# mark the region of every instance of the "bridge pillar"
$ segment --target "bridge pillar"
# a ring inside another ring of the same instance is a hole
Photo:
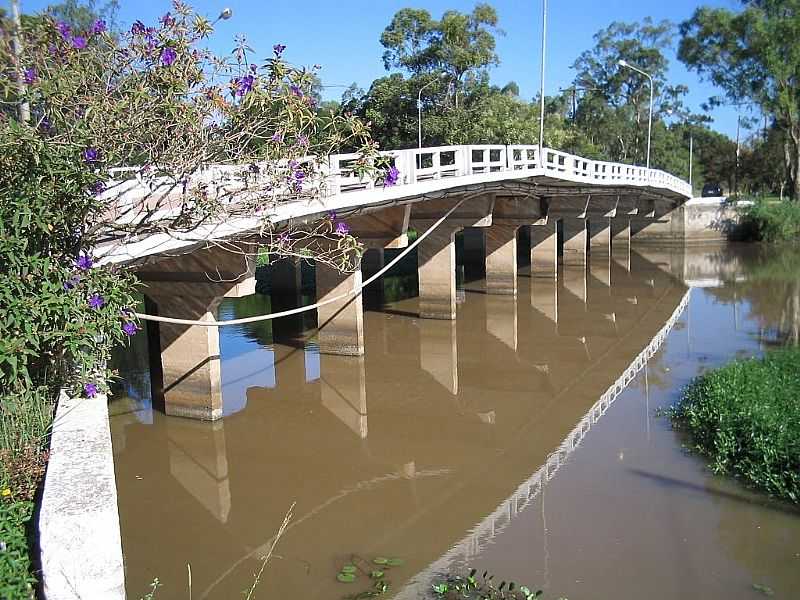
[[[588,222],[589,234],[590,253],[596,255],[609,255],[611,252],[611,218],[600,216],[595,217],[590,217]]]
[[[546,277],[555,279],[557,275],[558,239],[557,230],[557,219],[548,219],[546,223],[542,225],[534,225],[530,226],[531,249],[531,273],[533,277]]]
[[[457,230],[443,224],[423,240],[418,247],[419,305],[420,317],[433,319],[452,320],[456,318],[455,234]]]
[[[563,261],[564,265],[585,265],[587,261],[587,227],[585,218],[575,217],[567,217],[562,219],[563,225]]]
[[[515,296],[517,292],[517,244],[516,233],[519,226],[506,224],[494,223],[486,229],[486,255],[485,259],[486,271],[486,289],[488,294],[497,295],[508,295]]]
[[[280,312],[300,307],[302,303],[301,289],[302,285],[301,276],[301,267],[299,259],[295,257],[285,257],[269,264],[270,298],[271,313]],[[272,333],[274,342],[293,344],[299,336],[303,328],[303,318],[301,314],[282,317],[272,320]]]
[[[153,399],[156,404],[162,404],[165,414],[205,420],[217,420],[223,416],[219,337],[218,327],[212,327],[153,322],[148,328]],[[224,297],[239,297],[252,294],[255,290],[255,264],[251,257],[246,257],[214,247],[210,247],[185,255],[169,258],[141,267],[136,276],[146,284],[145,293],[148,310],[163,316],[202,321],[216,321],[218,307]]]
[[[359,356],[364,354],[363,309],[362,294],[358,293],[325,305],[318,307],[318,342],[321,354]],[[330,266],[317,262],[316,269],[317,302],[322,302],[328,299],[345,293],[361,285],[362,275],[360,270],[353,273],[342,273]]]
[[[455,321],[445,322],[430,321],[421,323],[419,328],[420,336],[420,363],[422,368],[432,376],[434,380],[444,387],[453,395],[457,395],[459,387],[458,377],[457,342],[457,325]]]

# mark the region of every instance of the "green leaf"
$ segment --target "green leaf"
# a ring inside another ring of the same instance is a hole
[[[356,579],[356,574],[342,572],[337,575],[337,581],[344,583],[353,583]]]
[[[342,573],[356,573],[357,571],[357,567],[351,564],[347,564],[342,567],[341,570]]]

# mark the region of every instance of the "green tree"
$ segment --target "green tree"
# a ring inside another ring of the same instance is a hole
[[[748,101],[760,106],[766,113],[774,115],[776,126],[785,133],[784,158],[793,197],[800,200],[800,186],[797,181],[800,174],[800,45],[796,44],[800,36],[800,0],[746,0],[742,12],[734,12],[727,9],[701,7],[679,28],[682,36],[679,48],[679,58],[690,68],[705,76],[724,90],[728,98],[734,102]]]

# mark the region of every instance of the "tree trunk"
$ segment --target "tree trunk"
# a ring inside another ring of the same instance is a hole
[[[790,193],[793,200],[800,201],[800,181],[797,180],[800,173],[800,123],[790,123],[788,130],[787,142],[785,146],[786,161],[788,169],[790,188]]]

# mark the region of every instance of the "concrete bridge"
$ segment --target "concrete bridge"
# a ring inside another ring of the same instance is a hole
[[[384,266],[383,249],[408,247],[408,231],[428,235],[418,244],[419,317],[450,321],[456,318],[455,236],[464,231],[465,245],[473,252],[482,252],[486,276],[486,294],[504,296],[517,294],[517,265],[520,252],[530,252],[531,272],[538,277],[555,279],[560,261],[566,268],[565,277],[579,279],[591,257],[629,256],[632,241],[684,241],[692,235],[683,206],[692,195],[689,184],[665,172],[636,166],[592,160],[537,146],[465,145],[388,152],[401,175],[397,185],[388,188],[352,174],[350,166],[357,155],[337,155],[329,157],[323,194],[318,200],[278,203],[269,219],[277,230],[291,223],[316,220],[333,209],[367,248],[359,271],[343,274],[324,264],[316,264],[316,301],[321,302],[360,287],[364,276],[378,272]],[[192,320],[213,321],[222,298],[255,293],[255,260],[223,248],[229,242],[258,242],[264,215],[205,225],[189,235],[160,234],[121,243],[112,241],[95,249],[102,262],[130,265],[146,285],[147,313]],[[154,396],[162,398],[166,414],[213,420],[222,417],[222,402],[218,328],[161,322],[151,329],[151,355],[162,359],[153,366]],[[363,303],[359,293],[318,308],[318,343],[322,354],[364,355]],[[270,266],[272,292],[300,300],[300,272],[298,260],[283,259]],[[122,185],[124,201],[134,203],[153,192],[153,188],[134,181]],[[232,168],[220,167],[203,174],[204,182],[224,187]],[[520,249],[521,229],[527,229],[530,248]]]

